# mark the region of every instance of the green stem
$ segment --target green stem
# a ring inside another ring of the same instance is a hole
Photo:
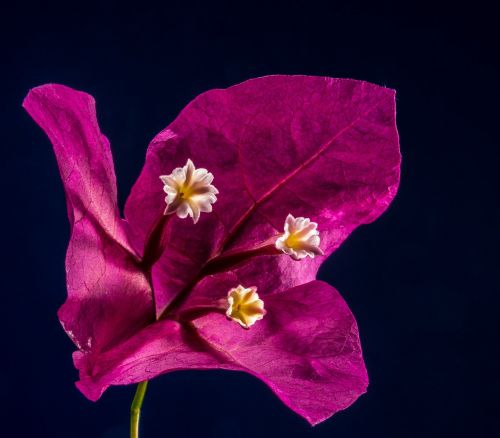
[[[147,387],[148,381],[145,381],[138,384],[136,392],[131,406],[130,429],[130,438],[139,438],[139,422],[141,409],[145,395]]]

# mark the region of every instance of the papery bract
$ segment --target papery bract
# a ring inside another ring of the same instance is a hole
[[[249,372],[267,383],[283,402],[314,425],[351,404],[365,390],[368,382],[354,318],[339,294],[330,285],[314,280],[323,256],[294,260],[274,247],[288,215],[311,218],[321,232],[321,250],[329,256],[356,227],[379,217],[394,197],[399,181],[400,158],[395,120],[394,91],[360,81],[300,76],[272,76],[251,80],[224,90],[213,90],[200,95],[184,109],[175,121],[153,139],[147,153],[145,166],[126,203],[124,221],[117,209],[115,176],[108,142],[98,129],[93,99],[88,95],[60,85],[46,85],[31,90],[23,105],[49,136],[54,146],[65,188],[72,231],[67,260],[68,299],[58,314],[64,327],[79,349],[73,357],[80,374],[79,388],[89,399],[96,400],[109,385],[136,383],[173,370],[219,368]],[[164,216],[165,194],[159,177],[185,165],[188,159],[215,175],[219,194],[211,212],[200,216],[197,225],[172,215]],[[228,320],[220,304],[230,290],[241,284],[256,287],[267,314],[246,330]]]

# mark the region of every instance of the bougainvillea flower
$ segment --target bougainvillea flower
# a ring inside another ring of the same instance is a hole
[[[31,90],[23,105],[48,135],[54,147],[66,193],[71,234],[66,260],[68,298],[57,314],[65,330],[77,347],[73,360],[81,378],[76,385],[90,400],[97,400],[108,386],[136,383],[176,370],[212,368],[245,371],[264,381],[284,403],[314,425],[351,404],[366,390],[368,381],[355,319],[336,289],[315,278],[320,265],[358,225],[372,222],[388,207],[399,187],[400,157],[395,119],[395,93],[391,90],[361,81],[299,76],[272,76],[251,80],[227,89],[207,91],[193,100],[170,125],[153,139],[147,152],[145,165],[127,200],[123,219],[118,209],[115,177],[109,143],[98,127],[93,97],[60,85],[45,85]],[[196,190],[208,197],[193,200]],[[217,188],[210,189],[213,177]]]
[[[256,287],[245,288],[241,284],[237,287],[230,290],[228,294],[228,304],[226,314],[227,317],[237,322],[244,328],[248,328],[257,321],[262,319],[265,313],[264,302],[259,297],[256,291]]]
[[[212,212],[212,203],[216,202],[216,195],[219,191],[211,184],[214,176],[205,169],[196,169],[192,161],[189,158],[186,164],[183,168],[175,168],[171,175],[159,176],[164,184],[164,190],[167,194],[166,200],[167,206],[164,212],[165,215],[176,212],[180,218],[184,218],[188,216],[192,217],[195,224],[199,221],[200,212]]]
[[[317,255],[324,255],[323,251],[319,248],[320,242],[319,232],[317,229],[317,223],[311,222],[309,218],[300,217],[295,219],[290,213],[286,219],[284,227],[284,234],[276,240],[275,244],[276,248],[293,257],[294,259],[299,260],[307,256],[314,258]]]

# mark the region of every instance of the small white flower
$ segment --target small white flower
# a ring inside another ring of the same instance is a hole
[[[324,255],[323,251],[319,247],[320,241],[319,232],[317,229],[317,223],[311,222],[309,218],[300,217],[295,218],[289,213],[284,224],[284,234],[277,239],[275,243],[276,248],[289,255],[296,260],[300,260],[308,256],[313,258],[317,255]]]
[[[262,319],[266,312],[264,308],[264,303],[256,292],[257,288],[255,287],[246,288],[240,285],[236,288],[232,288],[228,293],[228,307],[225,315],[230,319],[238,323],[243,327],[247,329],[257,321]]]
[[[167,206],[164,212],[165,215],[171,214],[175,212],[179,218],[185,218],[189,215],[195,224],[199,219],[201,212],[211,212],[213,203],[217,200],[216,195],[220,192],[211,184],[214,178],[213,174],[202,168],[196,169],[192,161],[189,158],[185,166],[174,169],[170,175],[166,176],[159,176],[164,184],[164,190],[167,194],[165,199]]]

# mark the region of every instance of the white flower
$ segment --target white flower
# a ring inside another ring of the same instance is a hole
[[[226,316],[236,322],[237,322],[243,327],[248,329],[251,326],[258,320],[262,319],[266,312],[264,308],[264,303],[256,292],[257,288],[255,287],[246,288],[240,285],[236,288],[232,288],[228,293],[228,307],[226,312]]]
[[[309,218],[300,217],[294,218],[290,213],[286,219],[284,227],[284,234],[277,239],[275,243],[276,248],[289,255],[296,260],[300,260],[308,256],[313,258],[317,255],[323,255],[323,251],[319,247],[320,241],[319,232],[317,229],[317,223],[311,222]]]
[[[179,218],[185,218],[189,215],[195,224],[199,220],[200,212],[211,212],[213,203],[217,200],[216,195],[220,192],[211,184],[214,178],[213,174],[202,168],[196,169],[192,161],[189,158],[185,166],[174,169],[170,175],[166,176],[159,176],[164,184],[164,190],[167,194],[165,199],[167,206],[164,212],[165,215],[171,214],[175,212]]]

